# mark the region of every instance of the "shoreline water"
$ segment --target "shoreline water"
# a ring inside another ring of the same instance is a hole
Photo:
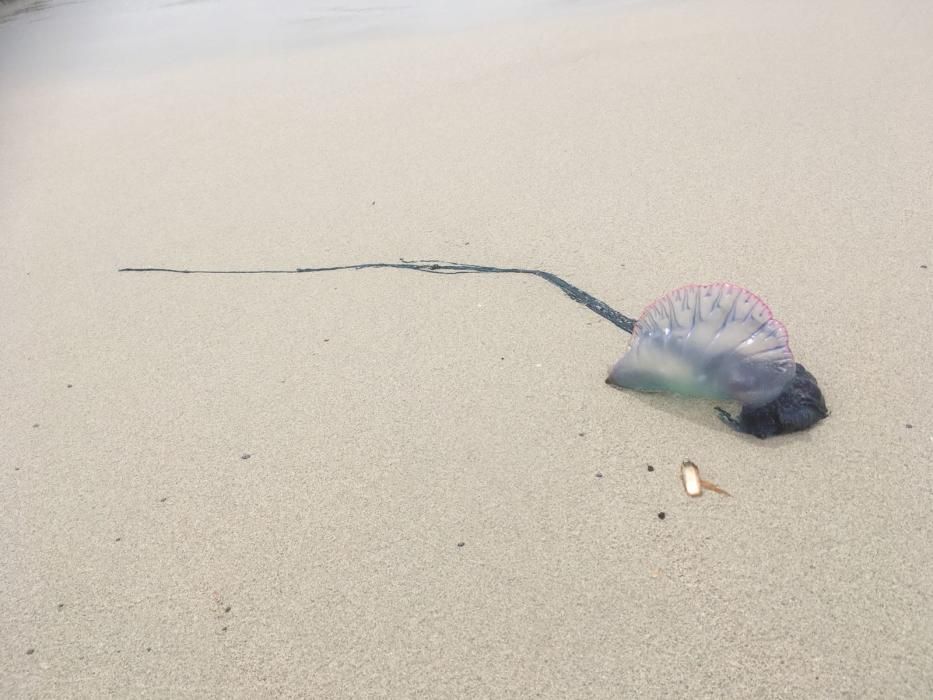
[[[25,1],[0,7],[0,55],[6,72],[25,82],[48,76],[63,79],[113,76],[126,77],[206,60],[251,58],[286,54],[345,43],[416,35],[449,34],[504,23],[577,16],[590,12],[611,12],[644,0],[588,0],[580,2],[545,0],[487,0],[477,3],[459,3],[446,0],[381,5],[359,0],[304,2],[293,0],[262,5],[243,0],[222,3],[191,0],[178,2],[107,0],[70,0],[43,2]]]

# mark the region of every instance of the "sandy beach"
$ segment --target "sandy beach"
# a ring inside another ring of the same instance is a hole
[[[933,6],[929,2],[660,0],[514,17],[434,31],[395,30],[273,51],[208,52],[165,64],[101,61],[109,70],[0,72],[0,432],[4,437],[0,473],[0,695],[6,698],[63,697],[589,697],[926,698],[933,696],[933,153]],[[631,338],[539,278],[521,275],[431,275],[397,269],[274,275],[118,274],[122,267],[259,270],[395,261],[401,257],[547,269],[632,316],[665,292],[688,283],[729,280],[759,293],[788,328],[796,358],[818,377],[832,415],[811,430],[764,441],[734,433],[717,419],[711,402],[614,390],[603,381]],[[678,474],[684,458],[732,495],[686,496]],[[25,71],[46,48],[22,41],[8,55]]]

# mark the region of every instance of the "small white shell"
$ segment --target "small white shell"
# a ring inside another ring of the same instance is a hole
[[[739,286],[726,283],[683,287],[665,295],[648,307],[635,325],[631,347],[612,369],[607,381],[618,386],[648,392],[666,391],[705,398],[740,401],[743,405],[756,406],[766,404],[777,397],[794,377],[796,367],[784,326],[772,316],[770,309],[759,297]]]
[[[686,460],[682,463],[681,476],[687,494],[694,497],[702,495],[702,487],[698,467],[692,461]]]

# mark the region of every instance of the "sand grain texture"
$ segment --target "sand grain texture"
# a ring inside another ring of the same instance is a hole
[[[928,367],[932,336],[933,218],[933,9],[927,2],[709,2],[655,4],[436,35],[382,38],[263,58],[207,60],[136,77],[7,85],[0,94],[0,274],[2,427],[0,693],[4,697],[369,697],[929,697],[933,694],[932,533],[933,382]],[[394,260],[402,255],[550,269],[630,315],[676,285],[726,279],[756,290],[788,327],[797,357],[820,379],[833,414],[811,432],[762,442],[728,432],[707,403],[623,394],[602,383],[629,338],[539,279],[498,275],[445,277],[398,271],[272,276],[117,275],[118,267],[267,268]],[[684,457],[733,496],[689,499],[677,477]]]

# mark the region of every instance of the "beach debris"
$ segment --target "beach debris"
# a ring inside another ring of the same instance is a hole
[[[662,511],[657,514],[658,519],[663,520],[666,518],[666,513]]]
[[[681,470],[681,477],[687,494],[693,497],[701,496],[704,489],[726,496],[732,495],[714,483],[701,478],[699,468],[692,460],[683,460]]]
[[[652,472],[656,469],[655,468],[653,465],[649,464],[647,466],[647,470],[648,472]]]
[[[596,472],[595,476],[597,477],[595,478],[603,478],[603,476],[602,472]]]
[[[694,498],[702,495],[702,487],[699,474],[699,470],[696,464],[689,460],[684,460],[682,464],[681,473],[681,477],[687,494]]]
[[[706,480],[701,479],[700,482],[702,487],[707,490],[729,497],[731,497],[731,494],[715,484]]]
[[[217,590],[211,591],[211,595],[215,608],[216,613],[215,615],[216,619],[221,619],[226,614],[232,613],[232,605],[227,602],[222,594]]]

